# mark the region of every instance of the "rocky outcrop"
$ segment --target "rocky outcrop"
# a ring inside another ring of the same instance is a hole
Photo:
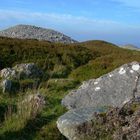
[[[69,109],[78,109],[84,107],[93,107],[110,106],[114,106],[120,107],[131,99],[135,96],[140,96],[140,78],[139,80],[140,74],[140,64],[137,62],[132,62],[134,63],[126,64],[115,70],[97,79],[90,80],[83,83],[78,90],[75,90],[70,93],[62,100],[62,104],[68,108]]]
[[[28,63],[24,64],[18,64],[12,68],[5,68],[0,71],[0,74],[3,79],[18,79],[18,80],[22,79],[37,78],[41,77],[43,73],[34,63]]]
[[[103,76],[97,79],[94,79],[84,82],[78,89],[71,92],[62,100],[62,104],[70,110],[65,114],[58,119],[57,124],[58,128],[62,134],[71,140],[82,140],[89,139],[87,140],[108,139],[113,139],[117,140],[125,138],[132,139],[135,137],[136,139],[139,138],[139,131],[136,131],[136,137],[134,132],[138,126],[136,122],[138,121],[138,117],[136,117],[136,120],[132,116],[133,113],[138,109],[136,103],[137,103],[140,109],[140,102],[139,98],[140,94],[140,63],[136,62],[131,62],[133,63],[126,64]],[[134,120],[136,125],[131,124]],[[127,125],[130,124],[131,130]],[[124,134],[120,132],[124,130]],[[106,111],[101,109],[106,108]],[[133,132],[132,136],[131,134],[132,130]],[[108,108],[113,108],[111,110]],[[102,111],[97,111],[100,109]],[[122,128],[121,130],[117,128]]]
[[[71,43],[73,43],[78,42],[65,35],[59,32],[49,29],[47,29],[39,27],[28,25],[18,25],[13,27],[12,27],[2,31],[0,31],[0,36],[13,38],[26,39],[31,39],[44,40],[52,42]]]
[[[5,68],[0,71],[0,76],[2,80],[1,81],[1,85],[3,92],[3,93],[10,92],[15,92],[15,91],[20,89],[20,86],[23,90],[27,87],[31,87],[31,88],[36,86],[37,87],[39,83],[39,79],[41,78],[43,74],[42,70],[41,70],[33,63],[27,63],[25,64],[18,64],[12,68]]]

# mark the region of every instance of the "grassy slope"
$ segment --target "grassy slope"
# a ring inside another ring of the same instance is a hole
[[[81,43],[81,45],[89,49],[94,53],[98,54],[98,56],[96,59],[92,60],[91,60],[85,65],[79,67],[75,70],[73,70],[69,77],[77,80],[84,81],[82,80],[87,80],[91,78],[96,78],[104,74],[109,72],[118,67],[126,63],[128,63],[134,61],[140,61],[140,52],[136,51],[133,51],[125,49],[120,48],[114,45],[104,41],[91,41],[87,42]]]
[[[70,90],[75,88],[79,85],[79,81],[86,80],[92,78],[96,78],[102,75],[127,62],[136,61],[140,61],[140,52],[121,49],[114,45],[107,42],[101,41],[92,41],[76,44],[70,45],[56,44],[47,42],[32,40],[20,40],[16,39],[0,38],[0,69],[11,66],[15,65],[16,63],[29,62],[33,62],[37,63],[39,67],[43,69],[45,73],[44,77],[48,77],[43,79],[39,90],[43,93],[47,100],[46,106],[40,115],[35,118],[28,121],[24,124],[20,125],[20,120],[14,121],[14,118],[12,123],[7,123],[7,118],[5,121],[4,118],[5,110],[9,104],[9,106],[16,106],[18,100],[22,95],[20,92],[20,96],[16,95],[11,97],[0,94],[0,118],[1,120],[0,139],[9,140],[63,140],[65,139],[59,132],[56,126],[56,121],[59,116],[63,114],[66,110],[60,104],[61,100]],[[58,78],[56,80],[52,78]]]

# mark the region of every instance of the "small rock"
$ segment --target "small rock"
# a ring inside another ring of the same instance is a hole
[[[12,88],[12,81],[10,80],[5,79],[7,80],[2,81],[1,85],[3,92],[3,93],[10,92],[11,92]]]

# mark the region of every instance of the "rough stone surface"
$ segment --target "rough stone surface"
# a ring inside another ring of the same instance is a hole
[[[16,71],[14,69],[10,68],[5,68],[1,70],[0,73],[1,77],[6,79],[15,78],[16,78]]]
[[[3,93],[10,92],[12,89],[12,81],[10,80],[6,80],[8,79],[4,80],[1,82],[1,86],[3,91]]]
[[[3,93],[7,93],[14,92],[18,91],[20,89],[24,91],[24,90],[28,89],[37,88],[39,84],[39,79],[42,77],[43,73],[34,63],[27,63],[25,64],[17,64],[15,67],[11,68],[5,68],[0,71],[1,83],[1,87],[3,91]],[[30,81],[28,84],[28,82],[22,85],[21,83],[20,85],[20,81],[25,80],[28,79],[29,79],[35,82],[30,83]]]
[[[86,136],[86,134],[90,134],[92,132],[93,126],[92,128],[93,123],[92,123],[95,117],[94,118],[95,112],[98,113],[104,112],[107,109],[103,109],[87,108],[83,108],[81,109],[77,109],[71,110],[66,113],[58,119],[57,124],[57,126],[61,133],[65,136],[70,140],[85,140]]]
[[[62,104],[65,106],[69,109],[77,109],[85,107],[94,107],[109,106],[120,107],[124,104],[130,100],[135,96],[136,97],[140,95],[140,64],[137,62],[131,62],[133,63],[126,64],[103,76],[97,79],[90,80],[83,83],[80,87],[80,88],[71,92],[62,100]]]
[[[58,119],[57,125],[61,133],[65,136],[70,140],[121,140],[139,140],[140,138],[140,97],[132,99],[128,102],[122,107],[118,108],[119,107],[112,107],[105,110],[99,110],[96,111],[92,108],[88,108],[71,110],[69,111]]]
[[[3,79],[16,79],[21,80],[19,79],[34,78],[38,78],[42,76],[42,71],[33,63],[28,63],[26,64],[19,64],[12,68],[5,68],[0,71],[0,74]]]
[[[46,40],[52,42],[70,43],[73,43],[78,42],[65,35],[59,32],[49,29],[47,29],[39,27],[28,25],[18,25],[13,27],[12,27],[2,31],[0,31],[0,36],[8,37],[13,38],[25,39],[29,39]]]

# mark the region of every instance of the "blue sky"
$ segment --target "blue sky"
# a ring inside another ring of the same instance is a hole
[[[43,27],[50,28],[57,30],[66,34],[77,40],[82,41],[96,39],[104,40],[109,41],[113,43],[120,44],[132,44],[140,46],[140,1],[138,0],[0,0],[0,29],[4,29],[11,26],[18,24],[31,24]]]

